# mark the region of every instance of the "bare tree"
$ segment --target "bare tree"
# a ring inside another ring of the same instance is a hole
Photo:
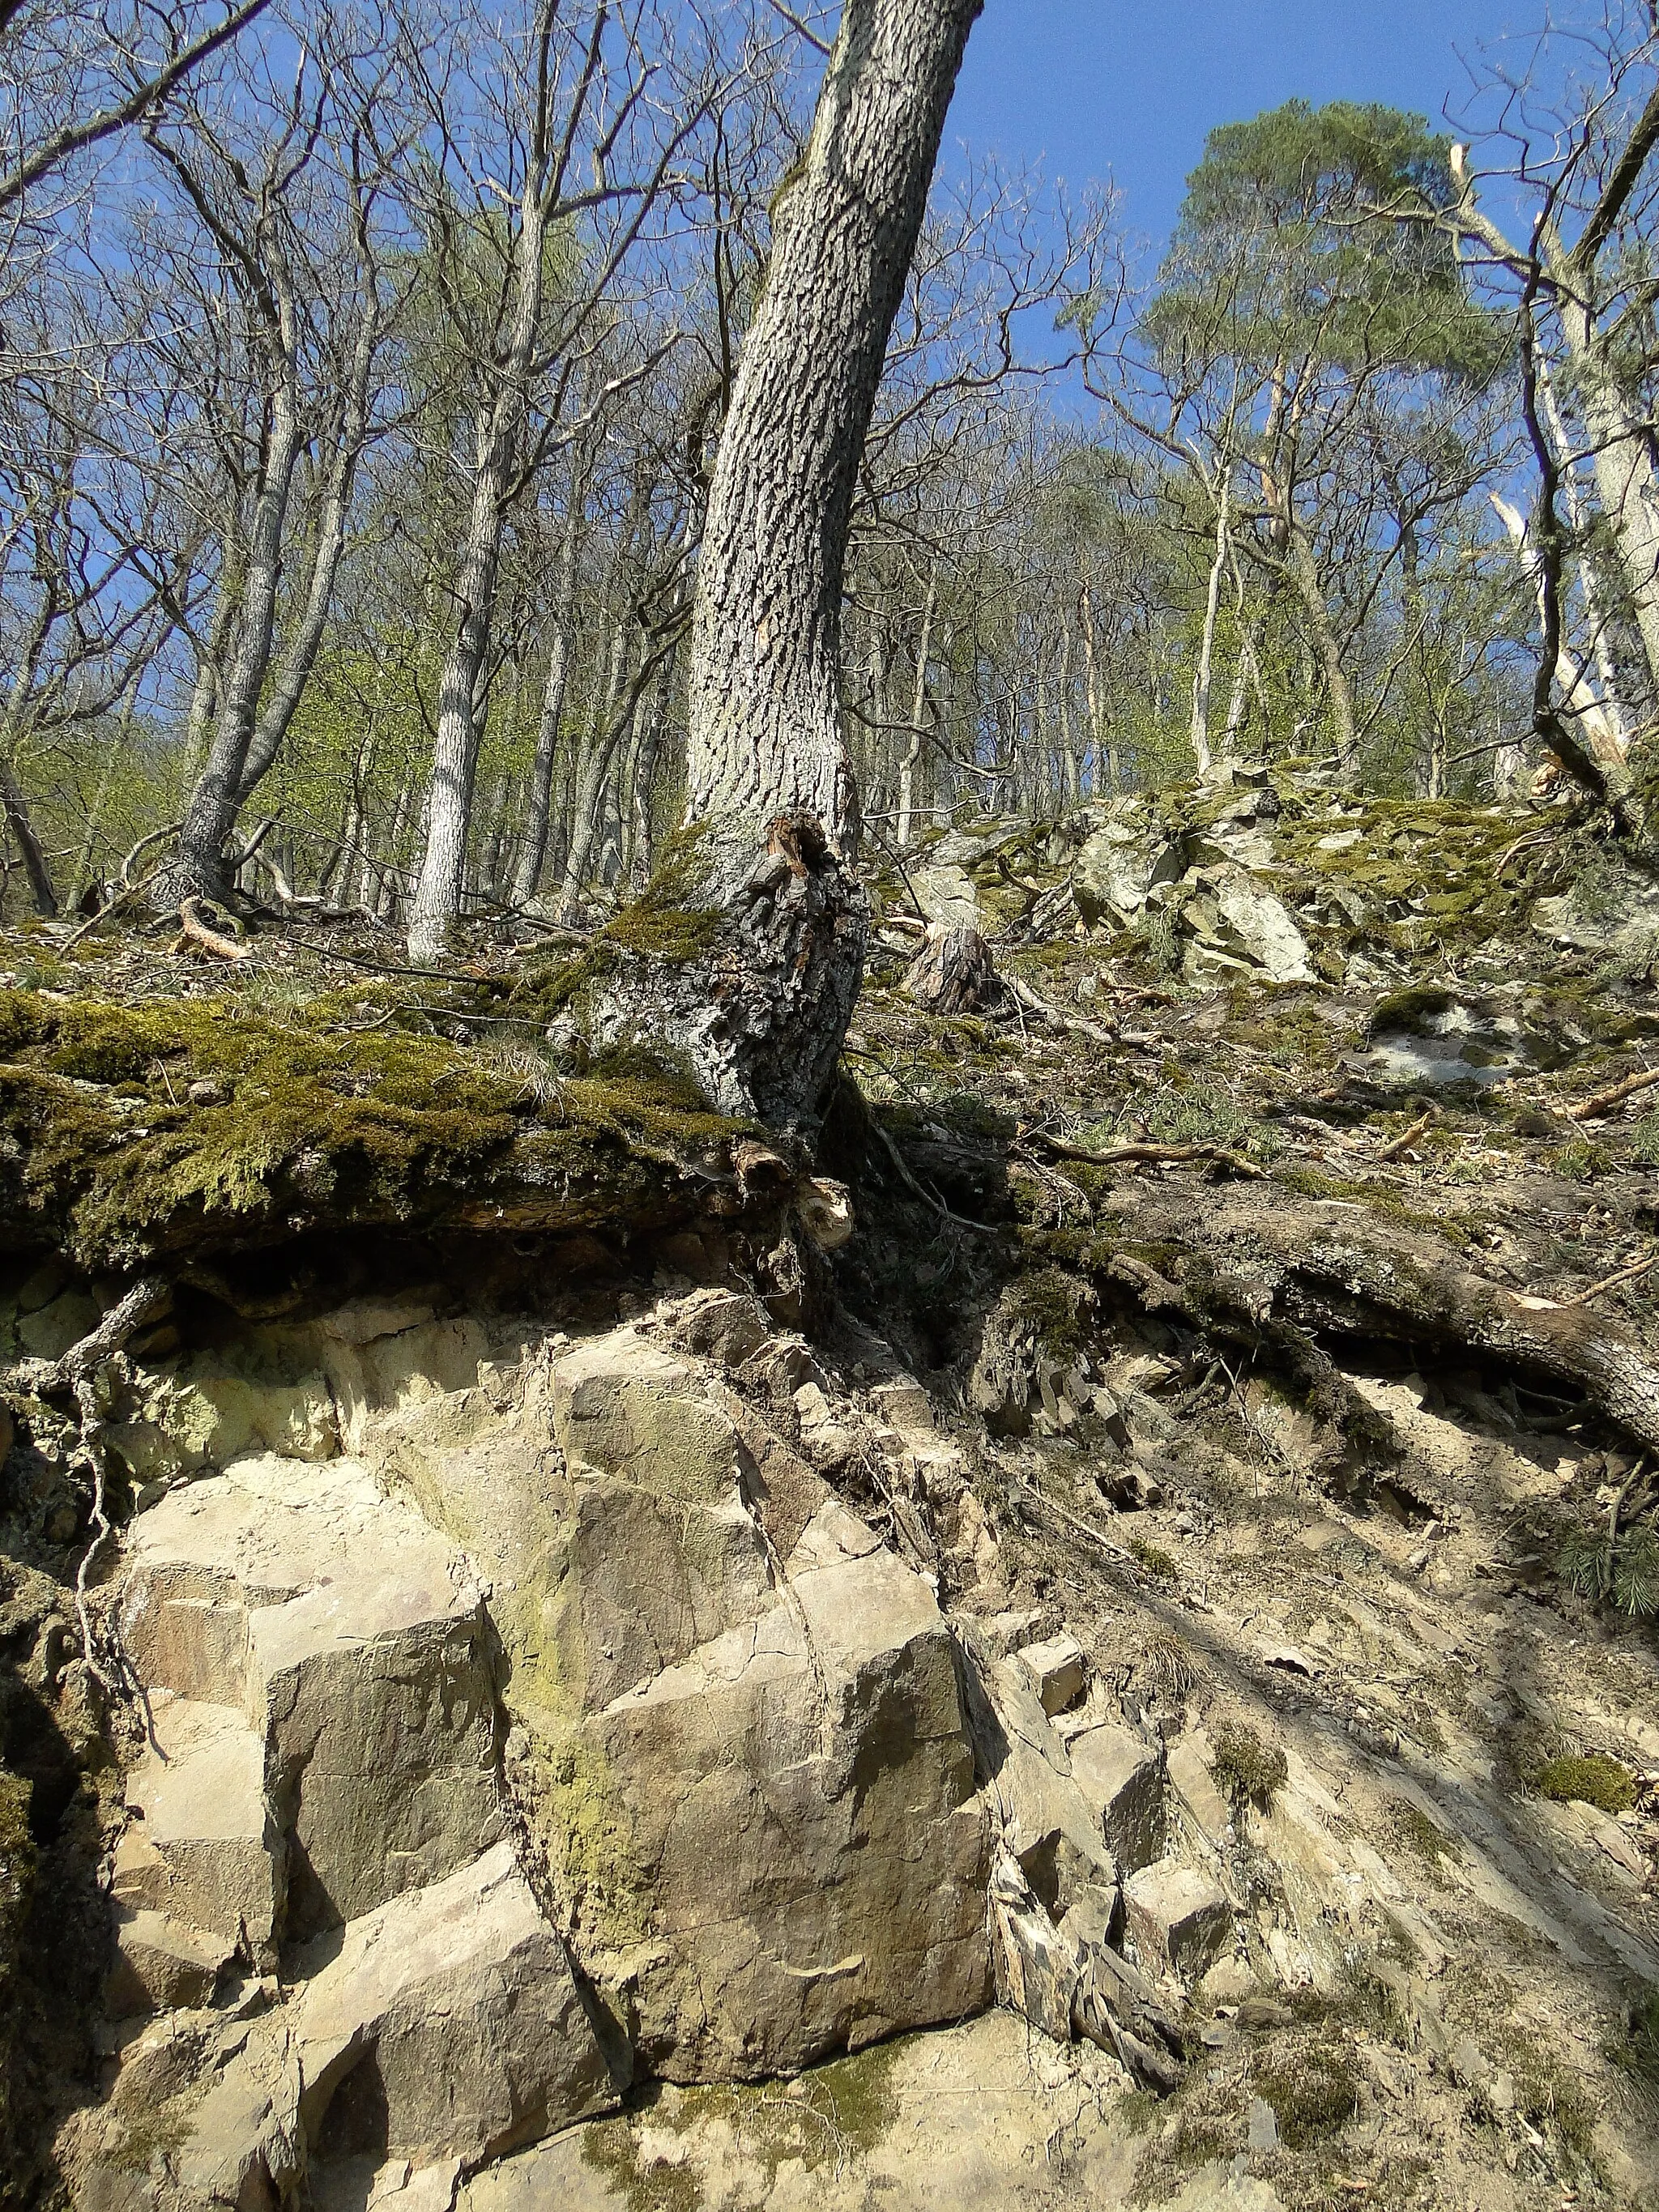
[[[461,908],[494,601],[506,519],[539,469],[585,428],[586,416],[568,418],[568,403],[585,387],[581,372],[610,335],[604,307],[665,189],[678,151],[701,122],[715,89],[710,82],[667,107],[656,82],[668,39],[666,26],[597,0],[568,18],[556,0],[535,0],[520,43],[504,36],[495,43],[497,138],[465,160],[445,120],[449,94],[429,79],[428,100],[452,156],[425,210],[457,334],[466,356],[470,392],[459,465],[468,486],[468,507],[451,594],[453,625],[441,679],[423,848],[408,932],[410,957],[428,962],[442,953]],[[586,392],[586,414],[603,408],[617,387],[648,373],[675,335],[669,332],[619,377]],[[505,196],[496,180],[501,170],[514,181]]]

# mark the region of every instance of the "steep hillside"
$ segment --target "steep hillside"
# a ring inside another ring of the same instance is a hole
[[[1643,2207],[1659,2203],[1659,1540],[1657,878],[1551,812],[1352,801],[1303,775],[1246,771],[1053,823],[989,821],[938,835],[877,876],[878,942],[817,1156],[712,1114],[673,1073],[582,1044],[582,992],[612,945],[670,964],[684,948],[662,901],[553,951],[487,946],[454,973],[413,972],[374,935],[264,936],[240,962],[42,928],[5,938],[0,1182],[11,1439],[0,1529],[0,1973],[9,2035],[0,2162],[18,2206],[418,2208],[1107,2205]]]

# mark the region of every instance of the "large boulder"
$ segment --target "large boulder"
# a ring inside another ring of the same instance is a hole
[[[892,1555],[759,1413],[708,1367],[630,1327],[566,1352],[512,1413],[447,1438],[441,1425],[404,1425],[397,1455],[422,1501],[490,1571],[508,1656],[515,1788],[545,1850],[578,1956],[653,2069],[672,2079],[720,2079],[788,2071],[825,2052],[972,2011],[989,1996],[985,1910],[987,1820],[976,1799],[954,1644],[928,1583]]]
[[[1190,981],[1212,980],[1217,969],[1255,972],[1274,982],[1316,981],[1309,942],[1282,901],[1258,881],[1246,866],[1224,862],[1194,872],[1194,893],[1186,900],[1182,917],[1185,927],[1195,934],[1187,948],[1185,964]]]
[[[265,1456],[173,1492],[135,1522],[118,1612],[124,1644],[143,1687],[236,1713],[252,1735],[268,1806],[285,1844],[283,1936],[304,1938],[470,1863],[501,1833],[495,1641],[476,1576],[451,1545],[405,1504],[386,1498],[362,1466],[345,1460],[317,1465]],[[200,1791],[191,1790],[192,1765],[168,1793],[175,1865],[185,1853],[182,1822],[210,1843],[222,1793],[211,1765]],[[246,1849],[258,1811],[245,1790],[237,1799],[238,1849]],[[222,1730],[215,1761],[248,1765]]]
[[[316,1968],[289,2009],[285,2027],[300,2079],[299,2121],[314,2157],[344,2157],[374,2148],[420,2165],[453,2157],[473,2164],[612,2103],[613,2079],[578,1992],[563,1945],[539,1907],[505,1842],[441,1882],[408,1893],[349,1925],[342,1940],[323,1938],[314,1954]],[[301,1953],[295,1968],[303,1977],[314,1958]]]
[[[1074,868],[1073,890],[1079,913],[1090,927],[1109,918],[1121,927],[1131,924],[1144,910],[1156,889],[1179,881],[1187,864],[1178,843],[1154,838],[1123,822],[1110,821],[1084,842]]]

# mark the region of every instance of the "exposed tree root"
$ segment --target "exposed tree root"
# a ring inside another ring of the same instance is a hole
[[[159,1276],[145,1276],[135,1282],[95,1328],[55,1361],[28,1361],[12,1370],[10,1387],[41,1397],[69,1392],[75,1397],[80,1426],[76,1456],[92,1477],[91,1536],[76,1575],[75,1600],[84,1658],[89,1673],[111,1696],[120,1695],[119,1670],[106,1667],[100,1658],[88,1595],[93,1575],[105,1545],[114,1532],[106,1510],[107,1456],[103,1441],[105,1421],[99,1386],[100,1370],[118,1356],[128,1340],[142,1326],[171,1305],[171,1287]]]

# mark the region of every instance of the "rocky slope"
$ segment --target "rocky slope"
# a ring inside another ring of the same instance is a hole
[[[0,2134],[13,2202],[109,2208],[540,2207],[1653,2204],[1659,2202],[1659,1684],[1650,1303],[1659,1119],[1646,1111],[1659,904],[1648,876],[1552,815],[1355,804],[1301,778],[1249,774],[1056,824],[975,824],[882,878],[879,942],[815,1168],[623,1067],[574,1072],[566,981],[532,955],[417,984],[267,943],[228,990],[146,949],[9,940],[11,1449],[6,1466],[0,1970],[15,2036]],[[121,1526],[75,1592],[94,1496]],[[109,1322],[137,1270],[155,1291],[121,1342]],[[299,1000],[292,1084],[262,1116]],[[377,1069],[365,1018],[400,1042]]]

